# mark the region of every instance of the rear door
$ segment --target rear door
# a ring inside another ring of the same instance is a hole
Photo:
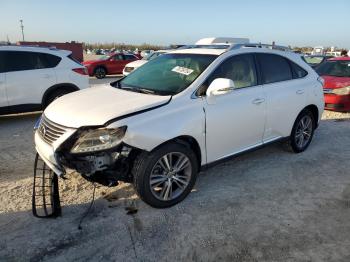
[[[2,113],[6,113],[5,110],[7,110],[8,103],[6,91],[6,76],[4,66],[4,52],[2,51],[0,51],[0,114]]]
[[[7,51],[5,57],[6,79],[6,85],[8,101],[9,106],[16,105],[24,105],[33,106],[41,104],[44,92],[50,87],[56,84],[56,76],[53,68],[46,68],[50,67],[45,61],[45,54],[36,52],[20,51]]]
[[[301,70],[298,77],[295,76],[296,72],[293,68],[293,62],[282,56],[274,54],[260,53],[256,55],[262,76],[263,88],[266,98],[266,118],[265,131],[263,139],[265,143],[281,137],[289,136],[294,122],[297,116],[305,106],[306,100],[303,77],[308,73],[299,67],[305,74]]]

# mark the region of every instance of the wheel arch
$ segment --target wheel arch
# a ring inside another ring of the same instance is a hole
[[[177,137],[176,137],[166,141],[160,144],[152,150],[152,151],[157,149],[169,143],[173,143],[173,142],[181,144],[189,147],[195,154],[197,159],[198,169],[199,170],[201,166],[202,160],[202,155],[200,146],[198,142],[194,137],[187,135],[182,135]]]
[[[104,64],[100,65],[96,65],[94,69],[93,70],[93,75],[95,75],[95,71],[99,68],[103,68],[106,72],[106,76],[108,74],[108,70],[106,66],[107,65],[102,65]]]
[[[305,110],[308,110],[312,112],[316,125],[317,125],[317,124],[319,120],[319,110],[317,106],[313,104],[309,104],[311,105],[306,106],[301,112]]]
[[[79,87],[71,83],[61,83],[52,86],[46,90],[43,96],[42,101],[42,106],[45,106],[46,103],[48,98],[49,98],[52,93],[60,89],[68,90],[73,92],[76,91],[80,90]]]

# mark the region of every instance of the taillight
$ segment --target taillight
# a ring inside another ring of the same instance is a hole
[[[71,70],[79,74],[84,75],[88,75],[88,71],[86,67],[82,68],[75,68]]]
[[[317,79],[322,85],[323,86],[324,86],[324,82],[325,82],[323,78],[322,77],[318,77]]]

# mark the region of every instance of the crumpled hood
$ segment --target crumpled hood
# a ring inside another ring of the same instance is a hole
[[[44,112],[46,117],[53,122],[67,127],[78,128],[84,126],[91,126],[102,125],[114,118],[121,117],[125,115],[167,103],[171,98],[171,96],[161,96],[127,91],[112,87],[108,84],[94,87],[71,93],[57,99],[48,106]]]

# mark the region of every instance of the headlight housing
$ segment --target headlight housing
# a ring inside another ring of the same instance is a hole
[[[70,152],[74,154],[81,153],[96,152],[110,149],[117,146],[121,143],[126,131],[127,126],[123,126],[115,129],[113,128],[107,128],[91,129],[82,133],[78,139],[73,146]]]
[[[350,86],[348,86],[346,87],[334,89],[332,91],[333,94],[340,95],[349,95],[350,93]]]

